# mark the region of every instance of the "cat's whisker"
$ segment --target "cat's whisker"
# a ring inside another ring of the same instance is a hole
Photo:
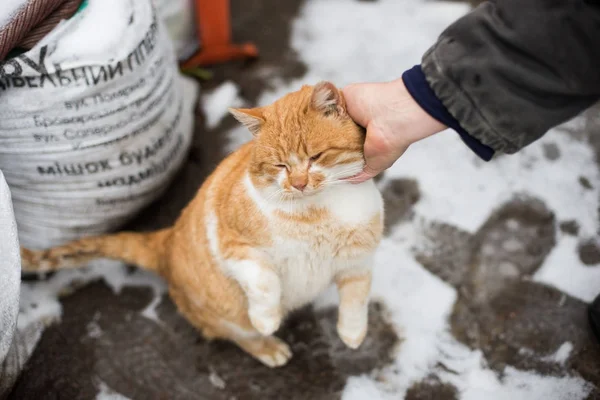
[[[347,183],[347,182],[339,180],[334,180],[330,181],[325,181],[321,184],[324,186],[338,185]]]
[[[355,167],[351,167],[343,170],[338,171],[335,173],[328,176],[326,180],[329,180],[338,179],[342,177],[345,178],[355,175],[361,171]]]
[[[333,182],[345,182],[345,179],[349,178],[357,174],[353,172],[355,171],[350,171],[354,173],[346,173],[337,175],[332,175],[327,177],[324,181],[324,183]]]

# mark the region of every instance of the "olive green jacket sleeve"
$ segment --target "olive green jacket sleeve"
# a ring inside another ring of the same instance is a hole
[[[549,129],[575,116],[600,99],[600,6],[596,0],[493,0],[484,3],[446,29],[441,35],[437,43],[424,54],[421,66],[433,91],[452,115],[468,133],[497,152],[514,153],[541,137]]]

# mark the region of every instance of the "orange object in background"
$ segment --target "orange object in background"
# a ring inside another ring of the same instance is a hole
[[[238,59],[254,58],[258,56],[258,50],[254,44],[248,43],[237,45],[231,42],[230,5],[229,0],[195,0],[195,14],[197,35],[201,46],[200,50],[182,64],[182,68],[190,68],[225,62]]]

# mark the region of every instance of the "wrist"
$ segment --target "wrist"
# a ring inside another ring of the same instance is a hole
[[[428,113],[415,99],[411,94],[404,83],[403,79],[398,79],[388,83],[393,86],[397,97],[403,99],[402,111],[405,116],[403,120],[405,127],[403,130],[412,142],[416,142],[447,129],[447,126]]]

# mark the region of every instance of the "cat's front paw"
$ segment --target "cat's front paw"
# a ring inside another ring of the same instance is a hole
[[[249,317],[252,324],[259,333],[265,336],[270,336],[279,329],[282,319],[282,314],[280,308],[271,308],[267,309],[260,307],[252,307],[249,311]]]
[[[258,360],[270,368],[274,368],[286,365],[292,356],[292,352],[289,346],[285,342],[273,336],[264,339],[263,345],[254,355]]]
[[[350,315],[339,319],[337,326],[337,331],[340,338],[350,349],[357,349],[363,342],[367,333],[367,315]]]

